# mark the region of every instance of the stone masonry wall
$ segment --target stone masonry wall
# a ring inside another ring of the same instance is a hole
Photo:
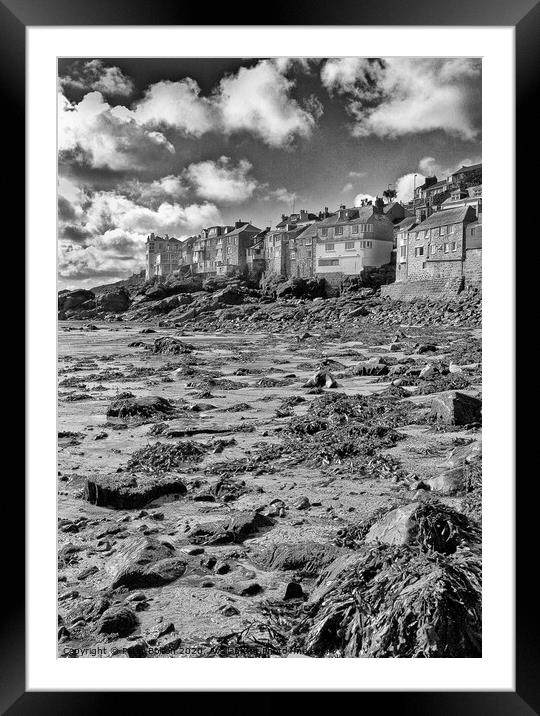
[[[463,288],[464,283],[462,277],[455,277],[451,278],[443,278],[413,281],[405,283],[395,283],[381,286],[381,296],[390,298],[395,300],[410,301],[417,299],[450,299],[456,297]]]

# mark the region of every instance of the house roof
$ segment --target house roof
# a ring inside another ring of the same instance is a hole
[[[314,222],[301,231],[295,238],[300,239],[312,238],[316,236],[318,227],[320,226],[322,222]]]
[[[408,230],[412,228],[417,222],[416,217],[407,217],[397,224],[396,224],[394,228],[399,231],[402,230]]]
[[[374,208],[371,204],[363,207],[352,207],[345,210],[354,213],[354,218],[349,218],[339,219],[339,213],[336,213],[324,219],[317,223],[317,228],[322,227],[323,228],[330,227],[342,224],[349,224],[366,223],[370,220],[374,213]]]
[[[411,230],[417,232],[422,230],[429,229],[456,223],[460,223],[464,221],[470,209],[468,206],[460,206],[455,208],[443,210],[435,212]]]
[[[474,171],[482,168],[482,163],[478,163],[473,165],[467,166],[464,165],[462,166],[454,172],[452,173],[452,177],[453,176],[464,171]]]
[[[242,232],[246,231],[251,233],[253,232],[260,233],[261,229],[252,225],[252,224],[246,222],[239,227],[235,228],[228,232],[222,235],[224,238],[236,235]]]

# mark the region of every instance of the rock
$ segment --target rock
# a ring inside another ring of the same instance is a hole
[[[147,643],[143,640],[139,640],[129,645],[124,649],[129,658],[146,658],[148,651],[148,647]]]
[[[235,607],[231,605],[225,605],[221,607],[220,606],[219,610],[224,616],[228,617],[235,616],[240,614],[240,611]]]
[[[434,366],[431,364],[426,364],[420,371],[419,376],[420,378],[427,379],[432,378],[435,374],[436,372]]]
[[[160,497],[185,495],[187,491],[186,484],[175,474],[153,474],[115,473],[101,476],[97,475],[87,479],[84,489],[84,499],[94,505],[116,509],[137,509]]]
[[[172,545],[160,541],[153,537],[146,537],[142,536],[133,538],[124,543],[106,565],[106,570],[111,577],[111,587],[116,588],[124,586],[130,589],[142,589],[166,584],[182,576],[191,563],[192,558],[187,555],[177,556]]]
[[[190,345],[183,342],[179,339],[172,336],[165,336],[154,340],[154,344],[152,350],[155,353],[171,355],[176,355],[190,353],[194,348]]]
[[[481,413],[482,401],[477,398],[455,391],[450,391],[434,398],[431,405],[431,416],[435,418],[438,422],[449,425],[467,425],[473,423],[481,422]]]
[[[318,387],[335,388],[339,386],[337,382],[330,372],[323,370],[319,370],[307,381],[304,387],[310,388],[313,387]]]
[[[243,293],[238,289],[232,286],[228,286],[213,294],[213,299],[217,299],[221,303],[229,305],[239,305],[243,303],[244,299]]]
[[[195,525],[187,534],[187,538],[191,543],[202,545],[236,543],[241,542],[249,536],[256,534],[261,528],[273,526],[274,521],[268,517],[256,512],[240,512],[233,514],[229,519]]]
[[[134,417],[141,418],[146,418],[155,416],[171,414],[174,410],[173,404],[165,398],[158,396],[144,396],[140,397],[134,397],[118,398],[111,403],[107,410],[107,417],[126,419]]]
[[[304,594],[302,587],[299,583],[295,582],[291,582],[287,584],[285,592],[283,599],[285,600],[298,599],[303,599],[305,595]]]
[[[95,301],[95,294],[91,291],[82,289],[78,289],[58,296],[58,309],[64,312],[76,309],[88,301]]]
[[[98,633],[113,634],[117,634],[121,636],[125,636],[133,632],[138,624],[138,619],[134,611],[128,607],[122,606],[113,606],[106,610],[103,614],[98,624]]]
[[[349,312],[347,318],[351,318],[368,315],[369,311],[366,307],[360,306],[360,307],[353,309],[350,313]]]
[[[262,587],[256,582],[240,582],[232,586],[231,591],[239,596],[255,596],[263,591]]]
[[[100,295],[97,299],[97,306],[99,310],[112,313],[120,313],[125,312],[129,308],[131,301],[129,294],[126,290],[121,288],[117,290],[108,292]]]
[[[449,367],[449,372],[452,373],[462,373],[464,372],[462,367],[456,364],[450,362]]]
[[[296,570],[306,574],[316,574],[339,556],[348,551],[331,544],[318,543],[313,541],[303,541],[305,542],[283,543],[273,544],[256,553],[252,558],[253,563],[260,569],[267,571],[282,570]]]
[[[464,469],[460,467],[458,467],[441,474],[436,477],[426,480],[427,484],[431,490],[438,492],[442,494],[453,495],[465,492],[467,491],[467,481]]]
[[[414,514],[420,505],[420,502],[413,502],[390,511],[379,520],[372,525],[365,538],[366,543],[378,542],[391,545],[407,545],[415,542],[417,525],[413,518]]]
[[[303,510],[308,509],[311,505],[309,500],[306,496],[302,496],[294,505],[294,507],[298,510]]]

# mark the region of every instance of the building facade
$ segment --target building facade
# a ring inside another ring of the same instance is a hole
[[[397,258],[396,281],[402,282],[463,276],[463,263],[466,257],[465,252],[467,227],[478,219],[472,207],[462,206],[436,212],[420,223],[409,225],[405,222],[397,228]]]
[[[162,238],[152,233],[146,238],[146,268],[145,273],[147,281],[155,276],[164,277],[168,275],[179,268],[181,259],[181,246],[182,242],[175,238],[169,238],[167,234]]]
[[[390,262],[393,246],[393,223],[384,213],[382,208],[370,204],[362,207],[347,208],[342,204],[337,213],[317,223],[314,270],[316,276],[332,277],[360,275],[364,269],[382,266]]]

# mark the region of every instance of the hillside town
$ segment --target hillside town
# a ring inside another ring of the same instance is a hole
[[[389,190],[373,201],[364,200],[361,206],[349,207],[343,205],[331,212],[327,207],[317,212],[302,210],[281,217],[274,227],[258,228],[248,221],[238,220],[234,224],[204,228],[198,235],[182,240],[167,236],[161,237],[151,233],[146,240],[146,279],[164,280],[172,274],[201,278],[241,276],[263,281],[271,277],[324,279],[332,287],[339,288],[345,278],[354,276],[372,284],[374,276],[378,285],[384,285],[383,295],[402,298],[422,286],[427,293],[436,291],[441,282],[453,281],[460,287],[481,285],[482,229],[482,164],[462,166],[443,180],[432,176],[416,187],[411,201],[403,203],[394,200],[395,191]]]

